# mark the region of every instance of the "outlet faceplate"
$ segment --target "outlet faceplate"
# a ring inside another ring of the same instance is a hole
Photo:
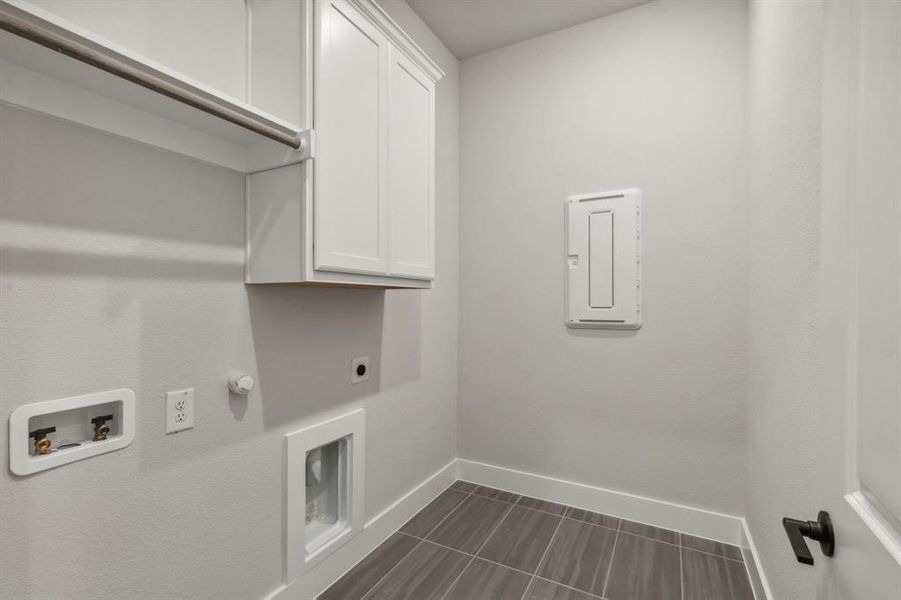
[[[194,428],[194,387],[182,390],[168,392],[166,396],[167,415],[166,416],[166,433],[173,433]]]
[[[367,356],[352,358],[352,364],[351,383],[356,384],[364,382],[369,380],[370,376],[369,357]]]

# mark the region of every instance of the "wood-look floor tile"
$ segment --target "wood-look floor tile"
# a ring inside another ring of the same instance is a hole
[[[614,529],[619,528],[620,519],[616,517],[572,507],[568,507],[566,517],[593,524]]]
[[[600,597],[572,589],[541,579],[535,578],[529,588],[522,600],[596,600]]]
[[[522,496],[519,500],[517,504],[530,508],[547,512],[557,515],[563,515],[568,508],[564,505],[539,499],[526,496]]]
[[[610,529],[568,519],[563,519],[545,559],[538,571],[538,576],[584,591],[598,595],[602,594],[604,582],[612,556],[617,532]]]
[[[504,502],[515,503],[520,499],[520,495],[510,492],[484,486],[478,486],[474,492],[475,494]]]
[[[418,539],[399,533],[395,533],[317,598],[321,600],[359,600],[386,574],[396,565],[419,543]]]
[[[423,542],[404,559],[366,596],[366,600],[438,600],[445,594],[470,561],[470,556],[427,542]]]
[[[424,537],[443,519],[467,497],[466,493],[453,489],[448,489],[443,492],[402,527],[401,532],[420,537]]]
[[[524,573],[498,565],[476,558],[464,571],[460,578],[449,591],[443,600],[520,600],[530,580],[530,576]]]
[[[746,572],[744,563],[691,550],[682,547],[683,590],[684,600],[754,600],[753,592]]]
[[[743,556],[740,547],[711,540],[682,534],[682,545],[688,548],[736,560],[743,561]]]
[[[467,481],[457,480],[450,487],[468,494],[474,491],[478,486],[478,485]]]
[[[611,600],[668,600],[681,598],[681,578],[680,547],[670,544],[621,532],[617,540],[609,576],[603,596]]]
[[[679,533],[674,531],[636,522],[630,521],[623,519],[620,525],[621,530],[625,532],[650,538],[678,545],[679,543]]]
[[[509,504],[474,495],[470,496],[437,527],[427,538],[433,541],[470,554],[474,554],[488,537],[506,512],[511,508]]]
[[[540,511],[514,506],[488,540],[484,547],[479,552],[479,556],[532,574],[536,570],[562,517]]]

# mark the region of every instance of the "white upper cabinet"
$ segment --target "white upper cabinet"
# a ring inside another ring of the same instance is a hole
[[[314,140],[312,161],[248,175],[247,198],[248,206],[247,283],[290,283],[428,288],[434,276],[435,212],[434,203],[435,85],[443,73],[372,0],[316,0],[313,7],[311,103]]]
[[[391,23],[370,3],[344,0],[321,0],[318,5],[315,71],[314,128],[318,139],[314,164],[315,268],[319,270],[381,275],[396,278],[431,279],[434,275],[434,80],[404,52],[420,53],[417,48],[398,36],[404,47],[389,41]]]
[[[385,275],[387,271],[387,226],[386,157],[388,88],[384,75],[389,53],[387,38],[346,0],[329,0],[320,4],[315,76],[314,129],[317,133],[317,157],[314,163],[315,183],[314,224],[316,269],[320,269]]]
[[[430,278],[434,276],[434,86],[431,80],[411,61],[398,52],[391,51],[389,72],[388,161],[389,230],[388,235],[389,273],[401,277]]]

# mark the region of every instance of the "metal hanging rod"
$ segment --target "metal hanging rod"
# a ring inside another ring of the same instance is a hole
[[[306,136],[287,128],[281,128],[217,102],[188,88],[136,67],[121,59],[112,51],[106,51],[58,33],[50,26],[25,19],[11,12],[0,1],[0,28],[38,44],[180,102],[295,149],[302,149],[307,143]]]

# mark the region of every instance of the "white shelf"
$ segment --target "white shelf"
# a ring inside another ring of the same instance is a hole
[[[227,121],[6,31],[0,31],[0,102],[181,154],[206,162],[246,173],[298,162],[310,156],[306,148],[297,150]],[[21,0],[0,0],[0,9],[43,29],[50,29],[57,34],[124,63],[142,73],[150,75],[274,129],[295,135],[302,134],[302,128],[211,88],[182,74],[139,55]]]

